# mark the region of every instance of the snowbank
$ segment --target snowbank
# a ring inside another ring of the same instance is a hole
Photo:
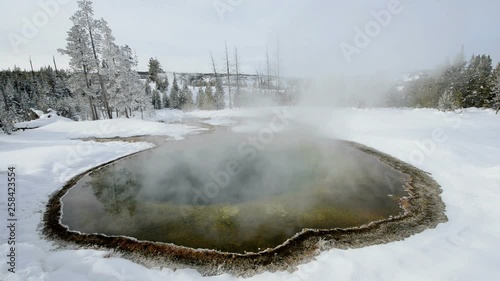
[[[64,117],[58,116],[55,112],[51,112],[46,114],[43,114],[43,112],[37,110],[33,110],[38,116],[39,114],[39,119],[34,120],[25,122],[21,122],[14,125],[15,128],[20,129],[32,129],[42,127],[53,123],[62,122],[75,122],[72,120]]]
[[[150,118],[151,121],[155,121],[167,123],[179,122],[183,120],[182,119],[184,115],[183,111],[179,110],[166,109],[162,109],[160,110],[156,110],[154,116]]]
[[[165,135],[176,139],[180,139],[187,134],[206,130],[201,128],[179,124],[165,124],[157,122],[134,119],[118,118],[119,119],[93,121],[71,122],[61,122],[53,123],[37,129],[25,132],[25,137],[46,138],[56,135],[60,138],[67,138],[71,139],[80,138],[88,138],[92,137],[101,138],[126,137],[150,135]]]

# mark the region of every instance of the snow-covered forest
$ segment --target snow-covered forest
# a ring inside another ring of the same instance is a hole
[[[234,48],[234,54],[229,54],[226,44],[225,67],[217,66],[213,57],[207,57],[207,61],[211,59],[213,74],[168,74],[163,70],[160,62],[154,58],[149,59],[147,74],[141,77],[138,67],[138,59],[129,45],[117,46],[111,28],[104,18],[95,18],[92,2],[87,0],[79,0],[79,9],[71,18],[73,25],[67,33],[66,46],[57,50],[60,54],[68,56],[70,69],[58,69],[55,57],[52,66],[46,66],[38,70],[22,70],[15,66],[11,69],[0,71],[0,89],[2,96],[0,104],[0,128],[7,133],[12,132],[14,123],[31,120],[36,117],[33,109],[45,111],[52,110],[61,116],[75,120],[94,120],[136,116],[142,118],[146,115],[154,114],[153,110],[167,108],[189,111],[195,109],[208,110],[254,105],[265,99],[267,104],[291,104],[300,91],[301,84],[300,79],[283,78],[279,77],[279,67],[271,68],[268,54],[266,72],[249,75],[240,73],[238,50]]]
[[[441,110],[451,110],[474,107],[479,108],[490,108],[494,109],[498,112],[500,108],[500,62],[494,68],[492,58],[488,55],[473,55],[467,62],[463,49],[452,62],[447,62],[443,66],[431,71],[413,73],[408,75],[397,85],[390,90],[387,106],[408,107],[439,108]]]
[[[147,71],[139,72],[138,59],[130,45],[117,45],[111,28],[104,18],[95,18],[91,0],[78,1],[79,9],[71,18],[73,25],[67,33],[66,45],[59,49],[58,53],[70,57],[69,69],[58,69],[55,57],[52,65],[42,67],[38,70],[23,70],[15,66],[11,69],[0,71],[0,128],[7,133],[13,131],[13,123],[32,120],[37,117],[33,110],[54,111],[61,116],[75,120],[90,120],[152,116],[157,109],[169,108],[187,111],[196,109],[203,110],[218,110],[226,108],[265,105],[291,105],[297,103],[307,84],[307,80],[280,77],[279,52],[277,62],[271,62],[267,52],[265,70],[250,74],[241,73],[240,59],[237,48],[230,52],[225,48],[225,66],[216,65],[212,55],[211,60],[213,72],[206,74],[165,72],[160,61],[152,56],[149,61]],[[376,105],[381,106],[437,108],[441,110],[453,110],[470,107],[500,109],[500,62],[495,67],[490,55],[474,55],[467,61],[463,49],[453,60],[433,70],[421,71],[405,75],[392,87],[386,90],[384,102]],[[344,106],[357,106],[369,104],[363,97],[348,101]]]

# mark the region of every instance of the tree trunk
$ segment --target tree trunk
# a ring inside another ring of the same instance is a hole
[[[97,110],[97,106],[94,104],[93,103],[93,108],[94,114],[96,118],[96,120],[99,120],[99,115]]]
[[[94,107],[92,99],[90,82],[88,76],[88,71],[86,66],[84,63],[83,67],[84,75],[88,92],[87,94],[89,98],[89,109],[91,112],[92,120],[98,120],[98,116],[97,115],[94,111]]]
[[[89,97],[89,109],[91,112],[91,116],[92,120],[96,120],[96,117],[94,112],[94,108],[92,100],[92,98],[89,94],[88,99]]]
[[[278,96],[280,96],[280,59],[279,44],[279,40],[277,41],[276,52],[276,61],[277,65],[276,67],[277,89]]]
[[[98,76],[101,89],[101,98],[109,119],[112,119],[112,114],[111,110],[109,106],[109,103],[107,95],[107,89],[102,76],[100,73],[100,65],[96,50],[92,29],[90,21],[88,14],[85,16],[87,17],[87,21],[91,43],[92,48],[95,61],[97,69],[97,74]]]
[[[271,90],[271,71],[270,66],[269,55],[267,47],[266,48],[266,57],[267,75],[267,93],[269,94]]]
[[[227,42],[225,42],[226,59],[227,73],[228,92],[229,100],[229,107],[231,110],[232,106],[231,87],[230,78],[229,58],[228,53],[227,46]]]
[[[236,99],[238,99],[238,103],[239,103],[240,95],[240,76],[239,72],[238,55],[238,51],[236,47],[235,49],[235,63],[236,81],[236,89],[235,102],[236,104]]]

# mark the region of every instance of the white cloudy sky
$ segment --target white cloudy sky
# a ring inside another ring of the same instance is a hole
[[[225,40],[231,50],[238,45],[242,66],[245,72],[254,73],[256,69],[264,69],[267,44],[273,57],[277,38],[280,42],[283,72],[287,75],[300,76],[324,74],[390,72],[402,72],[433,67],[455,54],[464,43],[467,56],[477,53],[487,53],[492,55],[495,62],[500,59],[500,1],[486,0],[400,0],[403,12],[393,16],[388,26],[382,28],[380,34],[372,39],[371,43],[348,63],[339,46],[342,42],[353,44],[356,26],[362,29],[374,18],[370,13],[386,9],[390,0],[144,0],[93,0],[96,16],[105,18],[109,23],[119,44],[128,44],[136,51],[140,61],[140,69],[145,70],[149,56],[159,58],[165,70],[181,72],[210,72],[209,50],[213,51],[218,63],[222,65]],[[76,0],[51,0],[17,1],[0,0],[0,68],[7,68],[16,65],[26,69],[29,65],[27,57],[32,56],[35,67],[51,63],[53,54],[61,67],[67,67],[68,58],[57,54],[57,49],[65,46],[66,33],[71,25],[69,18],[76,9]],[[55,1],[62,3],[58,12],[31,37],[14,49],[10,40],[14,33],[21,36],[26,21],[33,22],[33,17],[44,12],[39,3]],[[238,3],[220,19],[213,3]]]

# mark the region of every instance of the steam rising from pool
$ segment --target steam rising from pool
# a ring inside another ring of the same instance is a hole
[[[249,136],[231,134],[221,130],[209,135],[195,136],[187,140],[168,143],[154,150],[137,155],[107,166],[84,177],[63,199],[64,204],[62,222],[71,229],[87,233],[103,233],[109,235],[123,235],[145,240],[164,242],[195,248],[214,249],[229,252],[242,253],[246,251],[256,252],[269,248],[274,248],[305,228],[326,229],[358,226],[400,214],[399,198],[407,195],[403,188],[404,175],[380,163],[377,159],[340,142],[321,138],[305,137],[284,133],[274,136],[273,142],[258,149],[247,141]]]

